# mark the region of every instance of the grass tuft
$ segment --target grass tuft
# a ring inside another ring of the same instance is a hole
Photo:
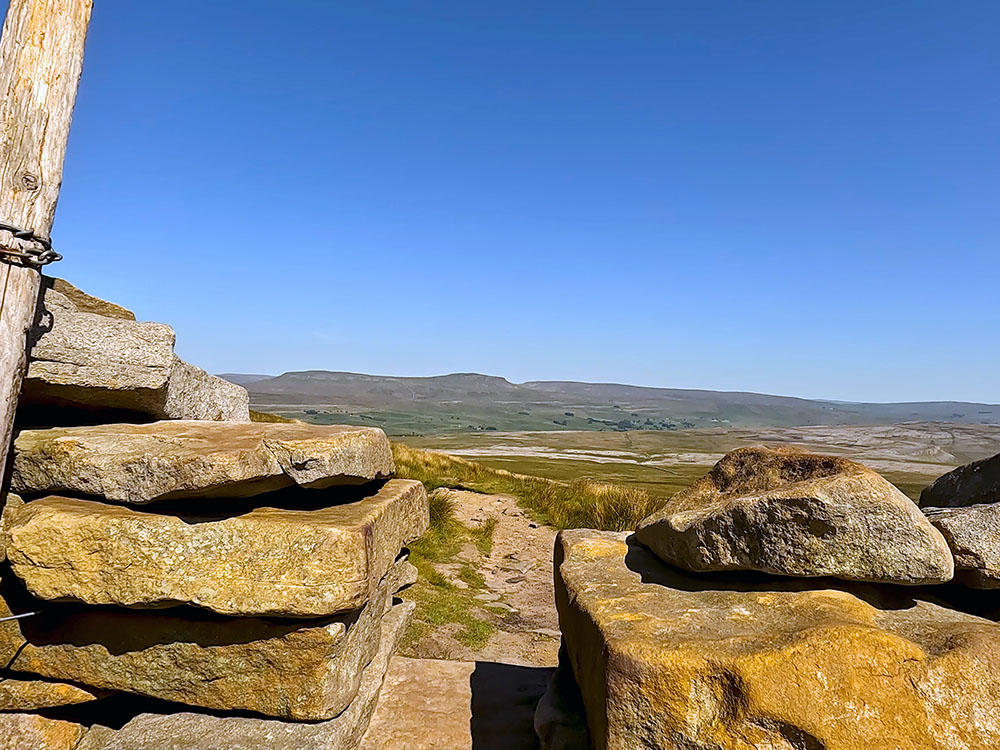
[[[497,517],[489,517],[483,523],[478,526],[471,528],[469,532],[473,542],[479,551],[483,556],[487,556],[492,552],[493,537],[499,521]]]
[[[476,589],[484,589],[486,585],[484,577],[470,564],[464,564],[459,574],[459,578],[469,586]]]
[[[249,413],[251,422],[264,423],[297,423],[299,420],[289,418],[276,414],[251,410]]]
[[[443,492],[432,492],[429,497],[430,511],[430,527],[423,537],[410,545],[410,561],[418,570],[418,582],[404,592],[403,596],[417,603],[414,626],[408,631],[406,642],[410,647],[436,627],[455,623],[460,627],[455,636],[458,641],[469,648],[481,648],[496,629],[493,624],[476,615],[482,613],[482,604],[473,597],[485,587],[485,581],[470,563],[464,563],[457,577],[469,587],[464,589],[458,587],[436,569],[432,563],[452,563],[467,540],[473,541],[479,551],[483,550],[481,538],[487,535],[480,528],[468,528],[456,518],[454,501]],[[491,544],[495,522],[489,529],[488,539]]]
[[[452,528],[457,521],[455,519],[455,503],[453,499],[445,493],[432,492],[429,497],[430,526],[443,532],[453,530]]]
[[[455,516],[454,502],[444,493],[433,492],[429,494],[430,517],[430,525],[427,532],[410,546],[411,554],[432,562],[448,562],[461,550],[462,545],[470,531],[460,523]]]

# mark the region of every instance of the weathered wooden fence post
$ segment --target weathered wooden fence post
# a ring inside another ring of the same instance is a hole
[[[81,72],[85,40],[92,8],[92,0],[10,0],[0,43],[0,224],[18,228],[46,240],[51,230],[62,177],[63,163],[76,93]],[[45,249],[44,242],[15,238],[14,233],[0,227],[0,478],[7,462],[15,410],[26,366],[26,337],[34,317],[41,274],[33,265],[30,253]],[[11,254],[28,251],[28,259]]]

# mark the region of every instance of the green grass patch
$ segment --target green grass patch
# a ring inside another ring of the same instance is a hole
[[[463,565],[458,578],[464,582],[472,588],[480,590],[485,588],[485,580],[481,574],[471,565],[467,563]]]
[[[460,626],[455,637],[463,645],[472,648],[482,648],[496,629],[493,624],[476,616],[480,609],[468,591],[449,586],[442,587],[431,585],[422,586],[418,584],[405,591],[405,597],[410,600],[416,602],[415,622],[424,626],[423,634],[429,633],[433,628],[455,623]]]
[[[490,517],[478,526],[471,528],[469,531],[470,536],[480,553],[484,556],[488,556],[492,550],[493,538],[499,519],[495,517]]]
[[[454,558],[461,549],[463,542],[469,537],[470,531],[454,517],[454,503],[445,494],[432,492],[429,497],[430,513],[430,526],[424,536],[410,545],[411,557],[437,562],[446,562]]]
[[[413,624],[404,641],[411,646],[440,626],[456,623],[459,627],[455,639],[468,648],[482,648],[496,629],[492,623],[479,617],[485,608],[474,596],[485,588],[485,580],[472,563],[464,562],[457,576],[468,588],[461,588],[450,581],[434,567],[434,563],[449,563],[454,561],[466,541],[472,541],[482,555],[488,555],[497,519],[490,519],[480,527],[470,528],[461,523],[455,516],[454,504],[446,494],[432,492],[429,499],[430,509],[430,527],[423,537],[410,545],[410,560],[418,570],[418,582],[403,593],[403,597],[417,603]]]

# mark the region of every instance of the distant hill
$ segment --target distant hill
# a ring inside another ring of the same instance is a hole
[[[245,386],[249,384],[273,378],[275,376],[260,374],[247,374],[225,373],[217,376],[236,384]]]
[[[248,388],[254,408],[321,423],[377,424],[393,435],[432,434],[471,430],[524,431],[549,430],[665,430],[712,427],[791,427],[815,425],[872,425],[924,421],[976,424],[1000,424],[1000,405],[957,402],[878,403],[844,403],[754,393],[644,387],[619,384],[560,381],[540,381],[516,384],[500,377],[465,372],[433,377],[396,377],[316,370],[285,373],[279,376],[230,374],[220,376]]]

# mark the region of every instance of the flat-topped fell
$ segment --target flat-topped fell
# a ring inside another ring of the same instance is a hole
[[[179,421],[138,424],[117,424],[22,431],[16,440],[11,489],[25,495],[68,493],[99,497],[132,504],[143,504],[162,500],[193,498],[242,498],[294,486],[318,489],[347,484],[358,484],[391,476],[395,470],[390,445],[384,433],[378,428],[300,424]]]

